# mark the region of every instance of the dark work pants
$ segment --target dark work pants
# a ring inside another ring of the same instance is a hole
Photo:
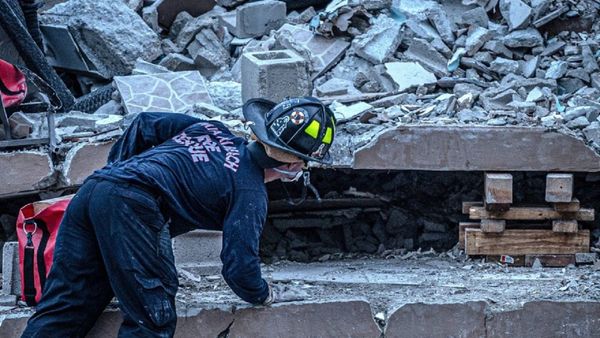
[[[157,200],[151,193],[130,185],[119,185],[105,180],[89,179],[84,184],[69,205],[58,233],[52,267],[35,314],[30,319],[22,337],[84,337],[113,297],[117,296],[124,318],[118,337],[171,337],[174,333],[177,319],[174,300],[178,284],[168,227],[160,211]]]

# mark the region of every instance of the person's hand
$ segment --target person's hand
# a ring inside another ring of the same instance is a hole
[[[305,299],[309,296],[305,291],[293,286],[282,284],[273,284],[269,286],[269,295],[263,304],[264,305],[270,305],[274,303],[291,302],[296,301],[300,301]]]

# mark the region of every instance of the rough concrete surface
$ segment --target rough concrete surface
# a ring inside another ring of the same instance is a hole
[[[53,184],[54,178],[53,174],[54,170],[50,157],[47,153],[40,151],[19,151],[10,153],[0,153],[0,171],[2,174],[0,177],[0,195],[13,193],[37,190]]]
[[[96,143],[81,143],[76,145],[68,152],[61,171],[62,179],[65,185],[69,186],[82,184],[84,180],[96,170],[100,169],[107,164],[106,163],[109,151],[115,142],[111,141],[112,142]]]

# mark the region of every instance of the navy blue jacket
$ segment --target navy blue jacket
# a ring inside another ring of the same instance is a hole
[[[165,216],[170,218],[170,231],[173,236],[195,229],[223,230],[223,248],[221,254],[223,277],[234,292],[245,301],[255,304],[261,303],[268,297],[268,287],[261,275],[258,251],[260,234],[267,215],[267,193],[264,181],[264,172],[251,157],[244,139],[234,136],[221,122],[200,120],[186,115],[171,113],[140,113],[111,150],[107,166],[95,172],[93,176],[113,181],[137,184],[156,192],[162,197]]]

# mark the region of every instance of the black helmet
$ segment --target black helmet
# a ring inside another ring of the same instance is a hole
[[[243,107],[243,113],[246,120],[253,122],[250,126],[255,135],[262,143],[292,154],[307,161],[315,161],[321,163],[328,164],[332,162],[329,153],[329,149],[334,139],[336,121],[332,112],[318,99],[311,97],[301,97],[287,100],[278,104],[264,99],[252,99],[246,102]]]

